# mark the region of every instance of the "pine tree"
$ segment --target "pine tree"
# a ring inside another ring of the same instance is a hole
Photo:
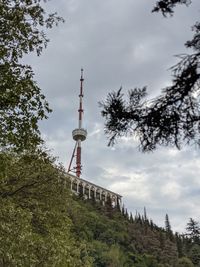
[[[154,228],[154,224],[151,218],[150,221],[150,227],[152,231]]]
[[[129,219],[129,215],[127,209],[127,207],[125,213],[125,217],[128,221]]]
[[[166,232],[170,232],[171,230],[171,226],[169,220],[168,214],[166,214],[165,219],[165,228]]]
[[[173,239],[173,233],[171,229],[171,224],[170,223],[168,214],[166,214],[165,219],[165,230],[168,238],[172,241]]]
[[[144,221],[147,221],[148,220],[147,217],[146,207],[144,207]]]
[[[133,223],[134,222],[132,214],[132,211],[130,214],[130,222]]]
[[[188,223],[187,224],[186,231],[187,229],[187,235],[190,237],[191,241],[197,244],[200,244],[200,229],[199,222],[195,221],[194,219],[190,218]]]

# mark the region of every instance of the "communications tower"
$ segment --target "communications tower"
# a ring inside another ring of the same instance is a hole
[[[83,80],[84,82],[83,75],[83,69],[81,69],[80,87],[79,102],[79,107],[78,111],[79,117],[78,124],[78,128],[74,129],[72,132],[72,136],[75,141],[75,145],[70,162],[68,169],[68,172],[73,171],[71,172],[75,172],[77,177],[80,177],[82,168],[81,161],[81,142],[85,140],[87,136],[87,132],[86,130],[82,128],[83,107],[83,101],[82,103],[83,97]],[[75,167],[71,168],[74,157],[76,157],[76,162]]]

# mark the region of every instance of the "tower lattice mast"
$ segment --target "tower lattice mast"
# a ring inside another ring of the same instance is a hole
[[[73,171],[75,171],[77,177],[80,177],[81,173],[82,166],[81,163],[81,142],[85,140],[87,136],[87,132],[86,130],[82,128],[83,107],[83,80],[84,82],[83,75],[83,69],[81,69],[80,88],[79,101],[79,105],[78,114],[79,112],[78,128],[74,129],[72,132],[72,136],[75,141],[76,141],[74,149],[72,155],[70,163],[68,168],[68,172]],[[76,165],[72,170],[71,167],[74,157],[76,157]]]

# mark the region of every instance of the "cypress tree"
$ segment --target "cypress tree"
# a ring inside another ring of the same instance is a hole
[[[130,222],[133,223],[134,222],[132,214],[132,211],[130,214]]]
[[[165,219],[165,228],[167,236],[172,242],[173,240],[173,233],[171,229],[171,224],[170,223],[168,214],[166,214]]]
[[[150,227],[152,231],[154,228],[154,224],[151,218],[150,221]]]
[[[126,208],[125,215],[125,217],[128,221],[129,219],[129,215],[127,210]]]
[[[147,217],[146,207],[144,207],[144,221],[147,221],[148,220]]]

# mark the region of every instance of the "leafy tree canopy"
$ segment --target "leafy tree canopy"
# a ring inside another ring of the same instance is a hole
[[[38,121],[42,119],[46,119],[48,114],[51,110],[40,89],[34,79],[34,75],[32,67],[21,62],[24,55],[34,51],[38,56],[47,45],[48,40],[44,31],[45,28],[51,28],[63,19],[55,14],[46,14],[40,0],[2,0],[0,4],[0,91],[0,143],[1,147],[6,147],[10,146],[20,150],[27,148],[33,147],[42,142],[38,126]]]
[[[72,223],[66,211],[72,201],[66,185],[66,178],[62,167],[59,167],[54,164],[54,159],[44,153],[24,154],[6,153],[4,152],[0,154],[0,201],[1,205],[0,214],[0,266],[4,267],[11,266],[49,266],[70,267],[75,266],[80,267],[84,266],[91,267],[91,258],[87,257],[86,244],[80,241],[78,243],[71,232]]]
[[[130,267],[153,267],[192,266],[199,262],[199,245],[194,243],[192,236],[181,235],[177,234],[175,238],[168,221],[166,229],[158,227],[145,216],[141,218],[138,214],[134,217],[128,216],[116,207],[111,208],[93,200],[87,200],[71,194],[69,190],[70,182],[64,171],[62,166],[55,165],[54,159],[44,152],[38,153],[17,153],[0,151],[0,201],[1,205],[0,214],[0,266],[4,267],[11,266],[28,266],[89,267],[125,266]],[[181,244],[182,253],[186,258],[179,260],[180,255],[177,243],[177,238]]]
[[[122,88],[116,92],[109,93],[105,101],[100,102],[101,113],[105,120],[105,132],[109,138],[109,145],[113,145],[117,138],[128,134],[137,136],[140,142],[140,146],[143,151],[152,151],[159,145],[167,146],[172,145],[180,149],[183,143],[190,144],[194,143],[200,145],[200,119],[199,98],[200,88],[199,90],[200,75],[199,71],[200,55],[200,22],[196,22],[193,28],[194,35],[192,40],[186,42],[185,46],[193,50],[193,53],[189,54],[179,55],[180,60],[176,65],[172,67],[172,74],[173,78],[171,86],[162,89],[162,94],[155,99],[147,101],[145,98],[147,94],[146,88],[136,88],[129,91],[128,97],[128,101],[123,97]],[[189,5],[191,1],[187,0],[167,0],[163,1],[157,1],[156,5],[152,12],[162,11],[163,15],[173,14],[173,8],[178,4],[182,4]]]

